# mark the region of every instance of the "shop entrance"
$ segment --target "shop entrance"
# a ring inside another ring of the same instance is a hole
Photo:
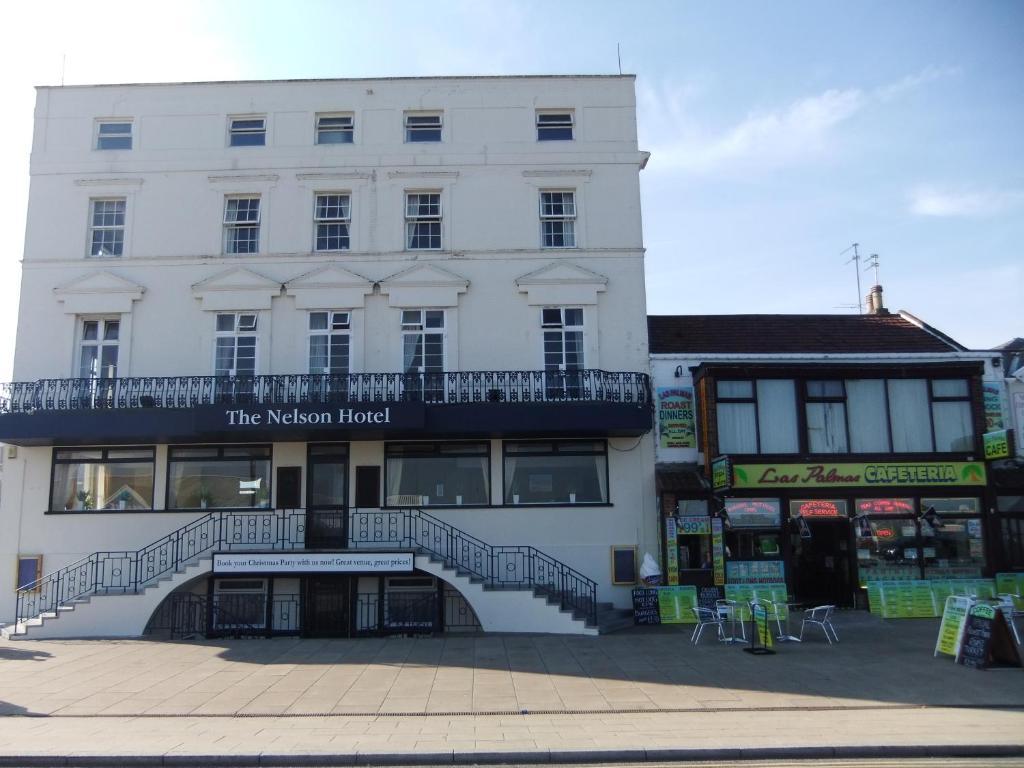
[[[308,637],[350,637],[349,604],[350,579],[346,576],[310,576],[305,579],[305,619],[303,623],[304,630],[303,634]]]
[[[306,547],[310,549],[322,549],[343,548],[347,546],[347,507],[348,445],[309,445],[306,523]]]
[[[853,606],[853,580],[851,572],[851,530],[849,519],[811,519],[803,521],[791,538],[792,553],[791,562],[795,594],[798,601],[810,605],[833,604],[839,606]]]

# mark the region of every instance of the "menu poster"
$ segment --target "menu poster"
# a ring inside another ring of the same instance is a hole
[[[961,635],[971,600],[966,597],[948,596],[946,600],[934,653],[935,657],[941,653],[955,658],[958,654]]]
[[[653,625],[660,624],[658,588],[633,588],[632,593],[632,598],[634,614],[634,624],[641,625]]]
[[[983,389],[985,420],[985,433],[1003,429],[1006,421],[1005,397],[1006,393],[1005,382],[1000,380],[983,381]]]
[[[666,624],[681,623],[694,623],[695,619],[692,609],[697,603],[697,597],[696,588],[691,586],[671,586],[658,588],[658,602],[660,618],[660,623]]]
[[[697,602],[699,607],[715,610],[717,601],[724,598],[724,591],[722,587],[718,586],[704,586],[699,588]]]
[[[722,585],[726,582],[725,573],[724,540],[723,525],[721,518],[716,517],[712,519],[712,543],[713,565],[713,579],[715,585]]]
[[[678,575],[679,565],[678,556],[677,527],[676,518],[672,517],[665,517],[666,543],[666,560],[667,582],[670,586],[678,584],[679,574]]]
[[[957,663],[977,669],[984,669],[990,666],[993,662],[1021,666],[1021,662],[1015,646],[1009,636],[1009,631],[1001,612],[991,606],[978,604],[970,608],[965,621],[962,640],[956,659]]]

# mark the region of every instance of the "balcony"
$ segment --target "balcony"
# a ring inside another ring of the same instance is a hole
[[[419,374],[382,373],[334,374],[301,374],[233,377],[195,376],[94,379],[49,379],[0,385],[0,441],[21,445],[90,444],[179,441],[243,441],[511,436],[637,436],[651,429],[653,409],[650,377],[643,372],[571,371],[467,371]]]

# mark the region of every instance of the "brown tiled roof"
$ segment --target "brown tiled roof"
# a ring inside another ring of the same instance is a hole
[[[947,352],[964,349],[939,331],[929,332],[897,314],[863,315],[764,315],[677,315],[648,317],[649,349],[652,354],[679,353],[739,353],[743,354],[776,353],[914,353]]]

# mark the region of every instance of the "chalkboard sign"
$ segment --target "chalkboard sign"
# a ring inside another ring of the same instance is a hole
[[[985,669],[994,663],[1021,667],[1021,661],[1007,624],[1001,612],[989,605],[975,605],[968,612],[964,627],[962,641],[956,662],[977,669]]]
[[[632,597],[634,613],[634,624],[641,625],[655,625],[661,623],[659,608],[658,588],[633,588]]]
[[[717,601],[724,598],[724,591],[722,587],[716,586],[704,586],[698,588],[698,607],[715,610]]]
[[[612,583],[616,585],[632,585],[638,582],[636,562],[637,550],[636,546],[612,546],[611,550],[612,564]]]

